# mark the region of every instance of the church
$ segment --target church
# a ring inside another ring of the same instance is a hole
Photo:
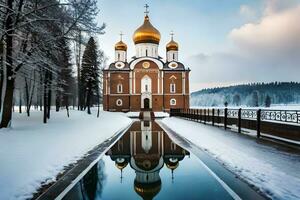
[[[120,41],[115,44],[115,61],[103,70],[103,109],[107,111],[116,111],[121,112],[151,110],[152,111],[164,111],[168,112],[171,108],[189,108],[189,75],[190,69],[185,67],[178,59],[179,49],[178,43],[174,41],[172,32],[170,42],[165,45],[166,55],[165,59],[159,56],[158,52],[161,36],[160,32],[151,24],[147,4],[143,24],[133,33],[133,41],[135,45],[135,54],[130,61],[127,57],[127,46],[122,39],[122,33]]]

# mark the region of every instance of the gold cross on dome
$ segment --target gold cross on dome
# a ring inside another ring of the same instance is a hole
[[[149,13],[149,9],[148,11],[149,5],[147,4],[145,4],[144,8],[145,6],[145,12],[144,12],[147,16]]]
[[[171,37],[172,41],[173,39],[174,33],[173,29],[170,33]]]
[[[124,35],[122,31],[120,31],[120,39],[122,42],[123,35]]]

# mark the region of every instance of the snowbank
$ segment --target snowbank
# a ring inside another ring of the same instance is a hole
[[[40,187],[41,182],[49,182],[54,181],[56,177],[66,166],[82,157],[87,152],[100,143],[109,138],[118,131],[126,127],[130,124],[131,120],[125,116],[117,113],[101,112],[99,119],[94,115],[88,115],[84,112],[70,110],[70,118],[67,118],[64,110],[58,113],[53,112],[50,121],[47,125],[42,124],[42,113],[37,111],[33,112],[30,118],[26,117],[26,113],[22,114],[14,113],[13,127],[10,129],[0,129],[0,157],[1,161],[0,170],[0,199],[20,199],[31,198],[33,193]]]
[[[186,120],[172,117],[163,119],[162,122],[171,128],[176,132],[194,143],[202,149],[207,151],[219,161],[225,164],[226,167],[240,176],[248,182],[254,185],[267,195],[274,199],[300,199],[300,154],[294,154],[290,152],[282,150],[277,146],[273,146],[246,136],[222,130],[223,129]]]

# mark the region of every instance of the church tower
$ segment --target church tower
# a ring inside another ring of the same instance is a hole
[[[136,56],[137,58],[144,57],[149,57],[158,58],[158,48],[161,37],[160,33],[151,23],[148,14],[149,13],[148,9],[149,5],[145,5],[146,9],[145,13],[144,22],[134,33],[133,35],[133,39],[136,49]]]
[[[122,62],[127,62],[127,45],[122,41],[122,37],[123,35],[124,34],[120,33],[120,40],[119,42],[115,44],[115,61],[117,62],[121,61]]]
[[[166,45],[166,49],[167,55],[166,54],[167,60],[167,62],[178,61],[178,43],[173,40],[174,32],[173,34],[173,30],[170,35],[171,35],[171,41]]]

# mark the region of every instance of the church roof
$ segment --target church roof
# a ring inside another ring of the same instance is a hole
[[[121,68],[116,65],[119,63],[120,63],[120,61],[116,61],[118,62],[114,62],[110,64],[108,68],[104,69],[103,71],[111,70],[115,71],[113,70],[118,71],[126,71],[130,70],[130,68],[128,62],[121,62],[122,63],[124,64],[124,67]]]
[[[166,71],[183,71],[190,70],[186,68],[181,62],[176,61],[172,61],[170,62],[166,62],[164,65],[163,70]],[[178,66],[173,68],[169,66],[173,64],[171,63],[176,63],[177,65]]]

